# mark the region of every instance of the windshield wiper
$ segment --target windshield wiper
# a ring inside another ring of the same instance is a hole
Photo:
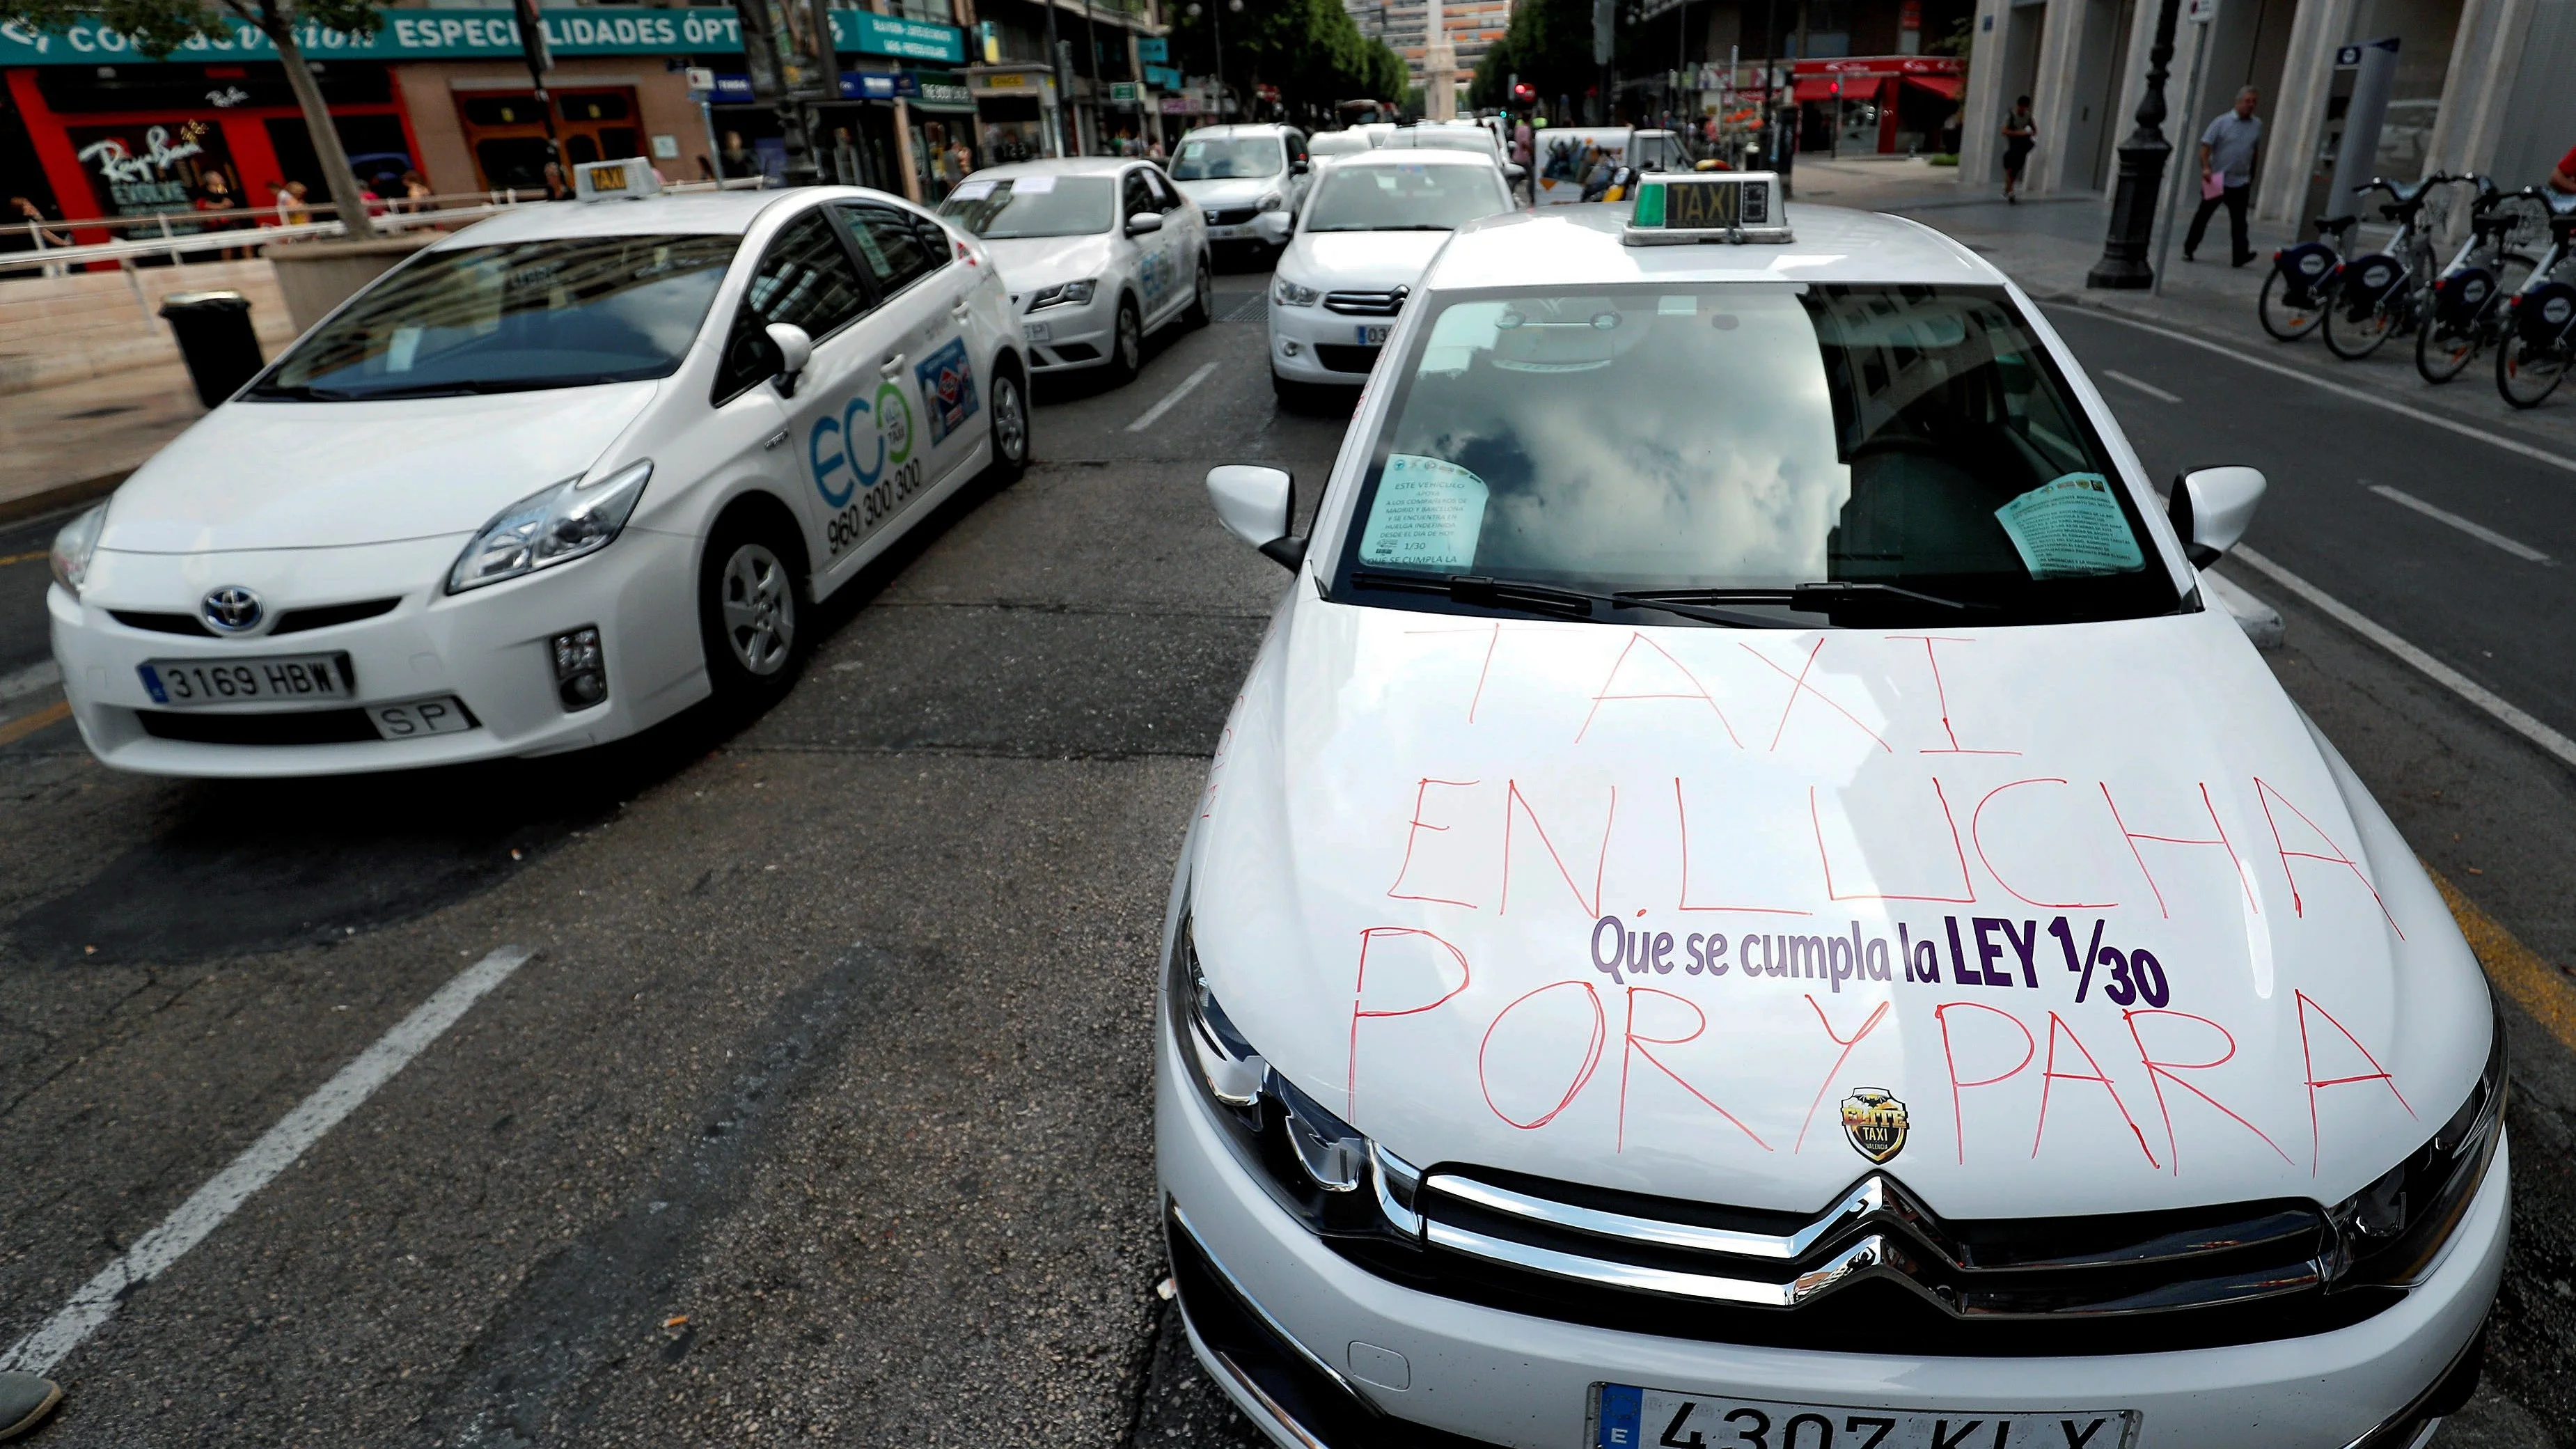
[[[1693,601],[1622,594],[1597,594],[1541,583],[1467,575],[1441,576],[1357,570],[1350,577],[1357,588],[1436,594],[1472,606],[1508,609],[1563,618],[1590,618],[1597,606],[1615,610],[1653,610],[1723,627],[1748,628],[1794,627],[1785,621],[1723,609],[1697,607]]]
[[[1998,605],[1963,602],[1883,583],[1861,581],[1839,580],[1802,583],[1786,589],[1693,589],[1625,592],[1612,596],[1623,602],[1682,604],[1778,604],[1806,613],[1830,613],[1836,604],[1899,600],[1953,610],[1992,611]]]

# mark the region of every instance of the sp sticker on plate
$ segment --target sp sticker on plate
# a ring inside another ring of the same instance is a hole
[[[963,340],[954,340],[916,365],[915,371],[926,410],[933,444],[943,441],[977,411],[978,401],[972,368]]]

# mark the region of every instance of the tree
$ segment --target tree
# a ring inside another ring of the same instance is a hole
[[[316,27],[369,36],[381,26],[380,0],[93,0],[0,0],[0,18],[45,31],[62,30],[79,17],[93,15],[109,28],[127,36],[140,54],[159,61],[192,40],[231,41],[239,25],[253,26],[275,47],[282,70],[301,110],[334,205],[349,237],[360,240],[376,234],[359,186],[314,75],[304,57],[300,28]]]
[[[1402,58],[1383,43],[1364,37],[1338,0],[1257,0],[1240,11],[1229,9],[1220,17],[1210,13],[1226,0],[1206,0],[1196,16],[1184,7],[1175,34],[1183,55],[1214,57],[1215,32],[1221,27],[1224,44],[1223,69],[1230,82],[1247,92],[1260,83],[1279,87],[1282,104],[1293,114],[1328,114],[1335,101],[1363,97],[1391,101],[1402,97],[1409,78]]]

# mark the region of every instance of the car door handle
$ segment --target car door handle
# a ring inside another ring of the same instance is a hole
[[[764,450],[774,450],[787,442],[790,435],[789,430],[781,429],[764,440],[763,445]]]
[[[891,378],[899,374],[908,359],[906,354],[899,352],[888,355],[880,365],[881,375]]]

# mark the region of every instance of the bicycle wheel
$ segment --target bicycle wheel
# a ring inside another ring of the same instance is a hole
[[[2480,345],[2474,321],[2458,329],[2436,322],[2428,322],[2416,331],[2415,364],[2420,375],[2429,383],[2440,384],[2454,379],[2473,361]]]
[[[2328,348],[2337,356],[2346,360],[2359,360],[2369,356],[2401,329],[2403,294],[2393,294],[2356,321],[2347,307],[2329,304],[2323,323],[2323,335]]]
[[[2554,391],[2567,369],[2568,359],[2565,353],[2534,349],[2517,333],[2507,337],[2498,349],[2496,375],[2499,392],[2509,404],[2522,410],[2536,407]]]
[[[2265,331],[2274,338],[2285,342],[2299,340],[2315,330],[2324,317],[2331,298],[2316,298],[2305,308],[2291,307],[2284,299],[2286,280],[2277,269],[2268,274],[2258,298],[2258,317]]]

